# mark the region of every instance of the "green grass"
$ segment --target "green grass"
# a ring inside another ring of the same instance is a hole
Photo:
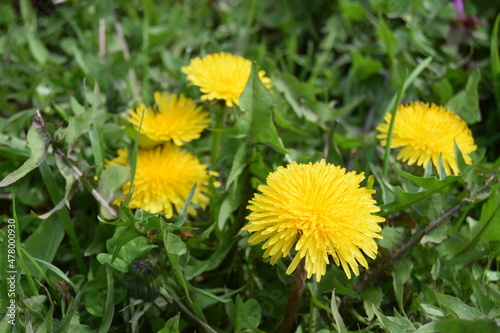
[[[468,329],[494,333],[500,322],[500,215],[499,211],[500,123],[498,30],[500,6],[496,1],[464,3],[470,26],[459,20],[450,1],[355,0],[351,1],[194,1],[68,1],[61,4],[23,0],[0,3],[0,240],[0,331],[71,332],[275,332],[283,318],[294,276],[284,274],[291,258],[282,258],[272,267],[260,247],[247,244],[248,233],[240,230],[246,223],[248,201],[273,170],[292,161],[305,163],[325,160],[372,177],[381,216],[386,217],[376,260],[369,260],[369,269],[349,280],[333,262],[319,283],[308,279],[298,306],[296,332],[464,332]],[[185,146],[211,169],[221,173],[207,209],[194,218],[178,211],[172,218],[112,204],[125,180],[134,180],[139,134],[126,132],[126,110],[153,103],[153,92],[163,91],[188,95],[211,114],[212,123],[200,138]],[[375,129],[387,111],[396,116],[397,104],[421,100],[447,106],[467,121],[478,147],[472,167],[461,162],[461,175],[437,178],[434,174],[396,162],[396,152],[379,146]],[[250,59],[272,79],[273,88],[268,92],[253,73],[238,106],[230,109],[216,102],[201,102],[199,88],[190,85],[181,70],[192,58],[222,51],[238,54]],[[132,261],[149,257],[160,274],[160,293],[152,303],[134,299],[128,294],[127,274]],[[6,311],[9,300],[7,283],[9,218],[16,219],[16,325],[9,325]],[[105,168],[121,146],[131,149],[131,167]]]

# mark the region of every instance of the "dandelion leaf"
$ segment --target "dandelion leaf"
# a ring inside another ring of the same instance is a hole
[[[50,142],[48,136],[37,117],[33,119],[32,125],[27,134],[27,144],[31,151],[31,155],[29,158],[21,167],[7,175],[0,183],[0,187],[5,187],[15,182],[39,166],[45,158],[47,154]]]

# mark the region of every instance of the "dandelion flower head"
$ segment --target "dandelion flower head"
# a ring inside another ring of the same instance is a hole
[[[362,252],[372,259],[376,257],[377,245],[373,238],[383,238],[377,233],[382,230],[378,224],[385,219],[371,214],[380,210],[372,198],[374,191],[359,186],[365,175],[347,171],[342,168],[322,160],[314,164],[298,164],[294,162],[285,167],[281,167],[267,176],[267,184],[259,186],[259,191],[250,202],[248,208],[251,212],[247,218],[249,222],[243,229],[253,233],[248,241],[252,245],[265,241],[262,248],[265,249],[264,257],[269,257],[272,265],[280,258],[287,256],[293,248],[297,251],[286,273],[291,274],[305,257],[305,269],[309,279],[314,273],[318,282],[326,272],[326,267],[332,256],[336,265],[341,266],[349,279],[352,271],[355,275],[359,274],[358,264],[368,268],[368,264]]]
[[[225,100],[228,107],[235,105],[239,105],[239,98],[244,89],[250,75],[252,63],[251,61],[240,56],[222,52],[220,53],[210,54],[202,58],[195,58],[191,60],[189,65],[181,68],[182,72],[186,74],[189,81],[194,85],[199,86],[202,93],[201,100],[212,100],[216,99]],[[267,88],[270,88],[270,79],[265,76],[265,71],[261,70],[258,74],[261,81]]]
[[[198,205],[204,210],[208,204],[210,192],[209,185],[214,176],[219,176],[216,172],[208,171],[207,166],[199,162],[198,158],[185,150],[180,149],[171,143],[149,149],[140,149],[138,153],[132,198],[129,204],[129,208],[140,208],[150,212],[165,212],[168,218],[172,217],[174,210],[180,212],[195,182],[197,187],[187,213],[195,217],[197,213],[193,205]],[[126,165],[129,153],[127,149],[119,149],[118,157],[108,162],[106,166],[119,165]],[[128,195],[130,191],[130,182],[126,182],[122,187],[124,194]],[[213,181],[215,187],[220,186],[219,182]]]
[[[207,112],[202,112],[202,108],[197,106],[193,100],[182,95],[171,94],[171,96],[165,92],[155,92],[154,96],[157,112],[151,107],[146,107],[143,103],[135,110],[130,110],[127,120],[138,129],[142,119],[141,133],[151,139],[160,142],[164,142],[173,141],[175,145],[182,146],[184,142],[189,142],[200,137],[200,133],[207,128],[210,122],[209,116]]]
[[[410,165],[416,164],[425,168],[431,160],[438,171],[439,158],[442,154],[442,161],[446,174],[460,174],[455,154],[455,141],[463,155],[466,164],[472,164],[470,153],[477,149],[471,132],[467,125],[458,115],[442,106],[421,102],[415,102],[399,106],[396,116],[391,143],[391,148],[401,148],[396,158]],[[376,128],[380,133],[376,137],[381,140],[381,145],[386,147],[388,133],[392,115],[388,112],[384,118],[384,122]]]

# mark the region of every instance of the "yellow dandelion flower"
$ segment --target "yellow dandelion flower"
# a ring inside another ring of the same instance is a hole
[[[210,120],[208,112],[201,112],[202,108],[197,106],[193,100],[182,95],[173,94],[169,95],[165,92],[155,92],[154,97],[158,113],[151,107],[147,107],[142,103],[135,111],[130,109],[127,120],[138,129],[144,113],[144,117],[141,129],[141,133],[151,139],[160,142],[167,142],[171,140],[178,146],[182,146],[184,142],[189,142],[200,137],[200,133],[209,126]]]
[[[402,148],[398,154],[397,159],[412,165],[416,162],[418,166],[426,167],[430,160],[438,168],[440,155],[442,155],[442,161],[446,174],[460,174],[455,154],[455,141],[463,155],[465,162],[469,165],[473,163],[469,154],[477,149],[470,130],[467,125],[457,114],[440,106],[422,102],[414,102],[399,107],[396,116],[391,144],[391,148]],[[386,146],[388,133],[392,115],[388,112],[384,118],[385,123],[380,124],[377,129],[380,133],[376,137],[381,140],[381,145]]]
[[[191,60],[189,65],[181,68],[182,72],[186,74],[189,81],[194,85],[199,86],[202,93],[201,101],[218,99],[225,100],[228,107],[230,107],[234,104],[239,105],[239,98],[244,89],[250,75],[252,63],[251,61],[240,56],[222,52],[220,53],[210,54],[201,59],[197,57]],[[261,81],[267,88],[271,88],[271,82],[269,78],[265,76],[265,71],[261,70],[258,74]]]
[[[349,279],[353,270],[355,276],[359,274],[358,264],[368,268],[368,264],[361,250],[369,257],[375,259],[377,251],[377,245],[373,238],[383,238],[377,233],[382,230],[378,224],[385,219],[371,214],[380,210],[371,196],[375,191],[360,187],[359,183],[364,179],[364,175],[348,172],[342,168],[328,163],[324,159],[314,164],[298,164],[294,162],[286,167],[281,167],[267,176],[267,185],[261,185],[258,189],[262,194],[255,194],[248,207],[251,212],[247,218],[250,222],[242,229],[253,233],[248,242],[253,245],[265,241],[262,248],[266,250],[263,257],[270,256],[272,265],[281,257],[286,257],[294,246],[297,252],[287,270],[286,274],[291,274],[305,257],[305,269],[309,279],[314,273],[318,282],[326,272],[326,265],[330,263],[329,256],[333,257],[335,264],[342,267]]]
[[[106,168],[113,166],[118,165],[126,166],[128,161],[128,157],[129,153],[127,148],[119,148],[117,151],[117,155],[119,155],[111,160],[107,161],[106,162]]]
[[[152,149],[142,150],[138,152],[133,194],[129,204],[129,208],[141,208],[150,212],[165,212],[168,218],[172,217],[174,207],[177,212],[180,212],[195,182],[197,187],[188,210],[189,214],[193,216],[198,215],[193,205],[198,205],[204,210],[209,202],[210,191],[207,187],[212,177],[219,175],[215,172],[207,170],[207,166],[199,162],[198,158],[185,150],[180,149],[170,143]],[[117,151],[119,156],[107,163],[108,166],[115,165],[126,165],[129,153],[127,149]],[[130,191],[130,182],[126,182],[121,188],[127,196]],[[214,180],[214,186],[219,187],[219,183]]]

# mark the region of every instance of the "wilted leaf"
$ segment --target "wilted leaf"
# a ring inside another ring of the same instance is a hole
[[[27,142],[32,154],[29,158],[21,167],[7,175],[0,183],[0,187],[5,187],[15,182],[39,166],[41,162],[45,159],[49,147],[50,141],[48,136],[37,117],[33,119],[32,125],[27,134]]]

